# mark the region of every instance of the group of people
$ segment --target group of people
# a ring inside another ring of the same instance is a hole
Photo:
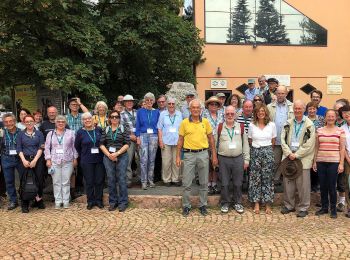
[[[15,168],[19,172],[21,179],[20,191],[22,212],[29,212],[30,199],[24,199],[27,175],[33,174],[36,186],[32,207],[45,208],[42,197],[46,174],[51,175],[55,200],[55,208],[68,208],[76,187],[84,185],[87,198],[87,209],[103,208],[103,190],[106,176],[109,190],[109,210],[125,211],[128,205],[128,189],[134,177],[132,162],[136,161],[138,175],[142,189],[155,188],[154,171],[157,150],[161,150],[162,170],[162,179],[165,186],[183,186],[183,216],[189,216],[191,209],[190,195],[193,180],[198,177],[200,203],[199,210],[202,215],[207,215],[207,194],[220,194],[221,212],[227,213],[232,206],[239,213],[243,213],[242,196],[243,175],[248,175],[248,197],[257,215],[264,206],[266,214],[271,214],[274,197],[274,186],[283,183],[284,199],[281,213],[286,214],[296,211],[298,217],[306,217],[310,204],[310,192],[321,189],[321,208],[315,215],[330,213],[331,218],[337,217],[337,212],[344,211],[350,217],[349,187],[350,157],[350,106],[346,99],[339,99],[331,110],[321,106],[322,92],[316,89],[310,93],[311,102],[305,104],[301,99],[292,103],[287,99],[288,89],[280,85],[277,79],[262,76],[258,78],[259,87],[255,87],[255,79],[249,79],[243,102],[239,95],[233,94],[227,98],[223,92],[207,99],[203,104],[193,92],[186,93],[186,100],[182,105],[175,98],[162,95],[157,98],[151,93],[147,93],[136,110],[136,100],[130,95],[120,96],[110,112],[104,101],[97,102],[94,111],[89,111],[77,97],[68,100],[69,114],[58,115],[56,107],[52,106],[47,109],[48,120],[42,122],[39,115],[31,115],[25,108],[20,111],[18,124],[13,114],[4,114],[3,119],[4,129],[0,132],[1,142],[1,161],[9,202],[8,209],[12,210],[19,205],[15,185]]]

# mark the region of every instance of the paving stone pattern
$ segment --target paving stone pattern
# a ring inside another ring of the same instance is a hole
[[[197,209],[193,209],[187,218],[182,217],[180,209],[158,208],[151,209],[129,208],[125,213],[111,212],[106,209],[95,208],[90,211],[86,210],[86,204],[78,203],[73,203],[70,209],[64,210],[55,210],[52,203],[48,203],[46,210],[31,209],[30,214],[22,214],[19,209],[10,212],[1,207],[0,212],[0,259],[350,259],[350,220],[339,214],[338,219],[334,220],[327,216],[315,217],[314,213],[315,209],[311,210],[310,215],[302,219],[298,218],[293,214],[283,215],[279,213],[280,207],[275,207],[272,215],[256,215],[248,208],[242,216],[232,211],[225,215],[221,214],[218,208],[210,208],[208,216],[202,218]]]

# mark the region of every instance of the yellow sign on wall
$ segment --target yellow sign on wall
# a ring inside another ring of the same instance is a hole
[[[19,104],[22,107],[27,109],[32,113],[37,110],[38,105],[37,104],[37,98],[36,87],[31,85],[19,85],[15,87],[15,99],[17,108]]]

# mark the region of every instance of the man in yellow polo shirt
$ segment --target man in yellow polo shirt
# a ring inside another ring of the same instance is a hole
[[[218,164],[216,151],[214,143],[214,139],[209,121],[205,118],[201,118],[201,102],[197,99],[195,99],[190,102],[189,106],[191,114],[189,118],[184,119],[181,124],[179,130],[179,138],[177,146],[177,152],[176,163],[179,168],[181,165],[181,151],[184,151],[184,164],[183,181],[182,181],[184,189],[183,196],[183,216],[188,216],[191,209],[190,198],[191,188],[192,182],[195,176],[195,169],[197,169],[199,178],[200,188],[199,194],[200,200],[200,213],[204,216],[208,214],[206,207],[207,205],[207,191],[209,168],[209,159],[208,148],[212,148],[212,164],[215,168]]]

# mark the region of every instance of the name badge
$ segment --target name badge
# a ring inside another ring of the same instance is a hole
[[[152,128],[148,128],[147,131],[148,134],[153,134],[153,129]]]
[[[234,130],[235,135],[241,134],[240,133],[240,131],[238,130]]]
[[[169,130],[170,133],[176,133],[177,131],[175,130],[178,130],[174,127],[171,127]]]
[[[56,154],[63,154],[63,152],[64,154],[63,149],[56,149],[55,152],[56,150]]]
[[[291,145],[293,147],[299,147],[299,142],[292,142]]]
[[[132,132],[136,133],[134,132],[136,132],[136,128],[132,128]]]
[[[113,153],[116,152],[116,147],[109,147],[109,152]]]
[[[91,154],[98,154],[99,153],[99,149],[97,148],[91,148]]]
[[[236,144],[234,143],[230,143],[229,145],[229,149],[236,149]]]
[[[17,151],[13,149],[11,150],[9,150],[9,155],[17,155]]]

